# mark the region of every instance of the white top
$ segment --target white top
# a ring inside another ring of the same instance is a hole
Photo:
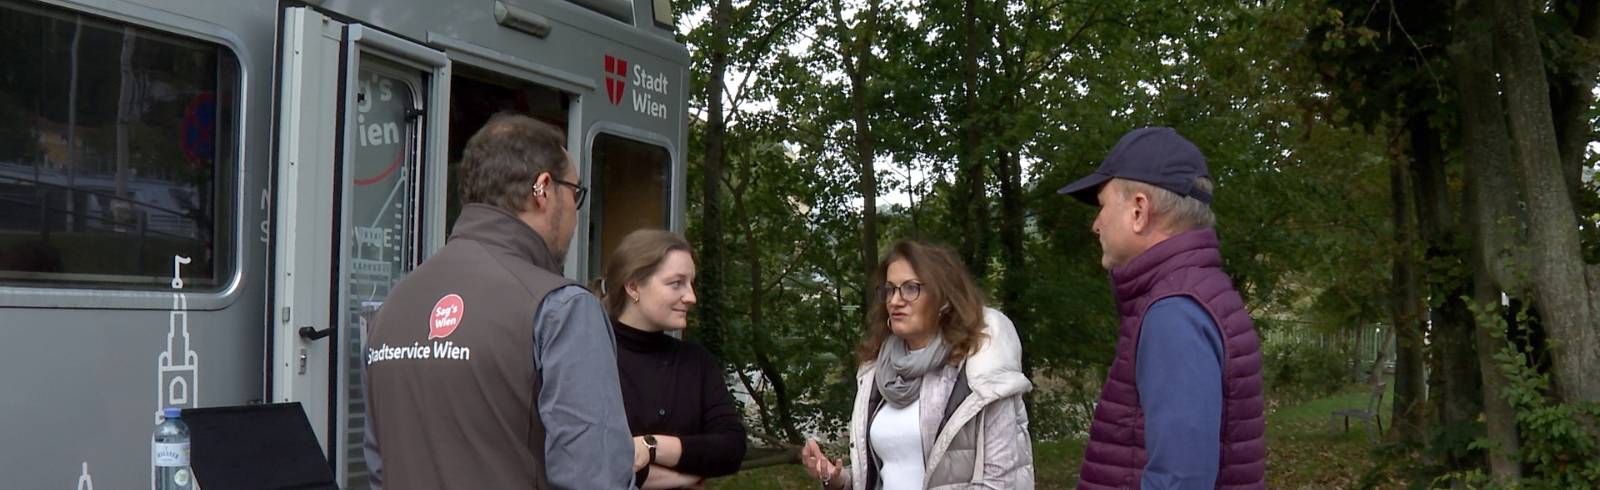
[[[919,490],[923,488],[924,466],[920,426],[920,399],[902,408],[895,408],[892,403],[885,402],[873,420],[869,433],[871,446],[874,452],[883,462],[880,478],[883,490]]]

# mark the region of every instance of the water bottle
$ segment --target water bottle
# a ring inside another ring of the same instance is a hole
[[[155,480],[153,489],[158,490],[190,490],[193,486],[193,476],[190,469],[190,438],[187,426],[181,419],[181,409],[174,407],[168,407],[163,410],[163,422],[157,426],[152,439],[152,462]]]

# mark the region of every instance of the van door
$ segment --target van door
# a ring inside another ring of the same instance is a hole
[[[273,358],[270,376],[274,401],[301,401],[343,488],[368,488],[368,477],[361,446],[365,426],[363,388],[365,322],[387,296],[390,289],[428,253],[442,245],[444,157],[450,63],[443,53],[362,24],[341,22],[306,6],[284,9],[278,111],[272,306]]]

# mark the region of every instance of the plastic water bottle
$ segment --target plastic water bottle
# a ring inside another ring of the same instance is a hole
[[[163,422],[157,426],[152,439],[152,463],[155,477],[154,490],[190,490],[193,486],[193,477],[190,467],[190,435],[187,427],[181,419],[181,409],[174,407],[163,408]]]

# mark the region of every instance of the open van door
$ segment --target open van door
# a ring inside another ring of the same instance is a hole
[[[276,143],[271,324],[272,358],[268,371],[272,402],[301,402],[342,488],[368,488],[368,477],[361,446],[365,425],[363,387],[365,320],[383,303],[393,285],[443,242],[445,160],[450,64],[444,53],[356,22],[344,22],[307,7],[283,8],[280,29],[279,80]]]

